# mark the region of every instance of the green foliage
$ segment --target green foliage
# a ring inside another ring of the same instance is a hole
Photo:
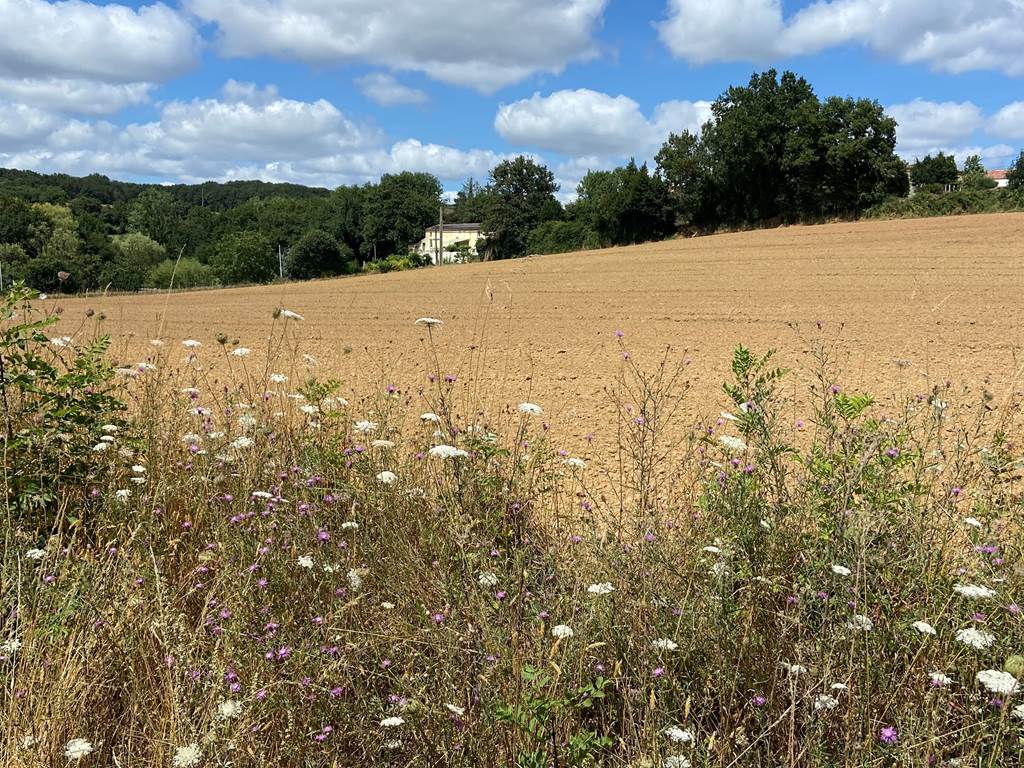
[[[1024,189],[1024,150],[1022,150],[1018,157],[1010,167],[1007,172],[1008,188],[1015,191]]]
[[[108,463],[103,452],[93,448],[105,433],[100,427],[109,423],[118,424],[123,405],[115,395],[114,371],[106,355],[110,340],[104,336],[82,345],[64,337],[52,342],[43,331],[57,322],[57,316],[39,316],[31,306],[39,293],[18,284],[5,294],[0,309],[0,404],[4,442],[4,480],[7,491],[6,500],[23,522],[46,531],[52,526],[56,515],[71,506],[71,519],[78,520],[82,511],[72,506],[84,499],[86,481]]]
[[[217,280],[213,270],[210,266],[190,258],[183,258],[177,261],[173,259],[165,259],[150,270],[146,278],[146,287],[167,289],[172,287],[176,289],[188,289],[212,286],[216,284]]]
[[[599,735],[598,731],[586,729],[579,721],[599,702],[604,699],[612,681],[600,676],[569,694],[558,694],[556,680],[545,671],[526,665],[521,672],[524,687],[522,698],[517,703],[497,705],[495,711],[498,721],[514,726],[527,746],[517,755],[516,766],[520,768],[546,768],[554,764],[576,767],[599,764],[598,757],[602,751],[612,746],[613,740],[607,736]],[[563,733],[567,728],[569,733],[564,742],[564,749],[559,748]]]
[[[454,223],[481,223],[485,215],[487,206],[487,190],[472,178],[468,178],[457,194],[452,210],[452,214],[449,220]]]
[[[535,228],[530,232],[527,244],[529,254],[551,254],[568,252],[601,247],[602,243],[596,234],[592,232],[584,222],[575,219],[566,221],[549,221]]]
[[[935,185],[942,186],[955,184],[958,180],[959,174],[954,157],[940,152],[935,156],[928,155],[924,158],[917,160],[910,166],[910,178],[914,186],[930,186]]]
[[[562,207],[554,196],[559,188],[550,170],[528,158],[520,156],[498,164],[491,172],[482,227],[487,239],[486,248],[491,258],[503,259],[526,255],[530,232],[542,223],[562,217]]]
[[[438,180],[431,174],[404,172],[397,174],[384,174],[377,185],[367,187],[362,226],[364,256],[381,259],[392,254],[405,254],[410,246],[423,238],[425,229],[437,221],[440,209],[442,188]]]
[[[310,230],[303,235],[289,248],[286,263],[286,272],[292,279],[310,279],[341,274],[350,270],[349,266],[353,255],[347,246],[341,246],[332,236],[321,230]]]
[[[227,235],[220,240],[211,259],[210,265],[218,279],[224,284],[241,283],[261,283],[270,282],[278,276],[278,258],[267,237],[256,232],[244,231]]]
[[[631,159],[627,165],[611,171],[590,171],[578,186],[578,201],[571,206],[571,215],[577,219],[605,245],[626,245],[662,239],[673,231],[674,223],[663,182],[659,177],[650,175],[646,165],[639,166]]]
[[[864,212],[865,216],[871,218],[913,218],[982,213],[1007,212],[1024,210],[1024,195],[1020,189],[960,189],[948,193],[920,191],[908,198],[890,198]]]
[[[964,189],[992,189],[998,186],[996,181],[988,177],[986,170],[979,155],[974,154],[968,157],[965,161],[961,177],[961,182]]]
[[[151,273],[158,264],[166,258],[166,251],[162,245],[145,234],[135,232],[124,235],[113,236],[112,241],[116,255],[103,269],[103,282],[116,286],[121,290],[136,291],[145,286]]]
[[[685,228],[708,223],[714,219],[711,168],[711,159],[699,137],[686,130],[679,134],[672,133],[656,155],[657,173],[665,183],[677,227]]]

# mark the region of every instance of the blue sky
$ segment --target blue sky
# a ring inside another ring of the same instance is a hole
[[[482,177],[501,157],[531,153],[553,167],[567,198],[586,169],[614,166],[631,156],[648,161],[670,130],[695,129],[707,116],[707,106],[727,85],[745,82],[753,71],[770,66],[805,74],[820,95],[867,96],[881,101],[900,122],[899,151],[909,158],[929,152],[981,153],[989,167],[1005,167],[1024,145],[1024,8],[1020,0],[511,0],[490,3],[450,0],[179,0],[168,3],[0,0],[0,166],[158,181],[253,178],[330,186],[359,182],[404,169],[434,172],[452,190],[467,176]]]

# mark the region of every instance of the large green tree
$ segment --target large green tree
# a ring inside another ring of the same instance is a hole
[[[954,156],[939,152],[936,156],[928,155],[924,158],[916,160],[910,167],[910,175],[912,183],[916,186],[926,186],[949,185],[957,182],[959,175]]]
[[[136,291],[145,286],[151,270],[167,257],[166,249],[157,241],[139,232],[133,232],[125,235],[119,235],[112,238],[115,253],[113,258],[103,269],[103,283],[108,283],[114,288],[119,290]]]
[[[678,229],[705,224],[714,216],[715,204],[712,178],[711,159],[699,136],[685,130],[678,134],[672,133],[656,155],[657,173],[665,183],[669,201]]]
[[[1015,190],[1020,189],[1024,189],[1024,150],[1022,150],[1018,157],[1010,167],[1007,174],[1008,182],[1008,187]]]
[[[526,255],[529,233],[542,223],[560,218],[563,210],[554,194],[560,189],[551,170],[527,157],[520,156],[502,162],[491,171],[485,211],[482,226],[486,239],[486,258],[508,258]]]
[[[294,279],[310,279],[341,274],[347,271],[352,260],[351,250],[347,246],[339,244],[330,234],[318,229],[306,232],[289,248],[286,266],[288,276]]]
[[[240,283],[261,283],[270,282],[278,276],[278,257],[269,240],[266,236],[254,231],[244,231],[227,234],[218,242],[211,258],[210,264],[219,280],[225,284]]]
[[[665,183],[659,177],[650,175],[646,165],[638,166],[632,158],[627,165],[610,171],[590,171],[579,184],[577,202],[572,206],[573,212],[605,245],[625,245],[661,239],[673,230],[673,217]]]
[[[369,257],[380,259],[392,254],[404,254],[412,244],[422,240],[426,228],[437,222],[440,211],[442,188],[437,178],[427,173],[402,172],[398,174],[385,174],[378,184],[369,186],[366,190],[362,226],[364,254]]]

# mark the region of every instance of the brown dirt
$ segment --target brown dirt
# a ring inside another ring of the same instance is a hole
[[[60,300],[66,312],[61,333],[75,329],[87,306],[105,312],[104,329],[116,336],[115,352],[127,363],[142,359],[150,350],[148,339],[161,335],[177,359],[182,338],[203,340],[203,355],[216,356],[215,334],[223,332],[259,352],[266,348],[273,307],[282,306],[304,314],[302,349],[320,360],[318,375],[340,377],[348,390],[361,393],[391,382],[415,395],[434,368],[423,342],[428,334],[413,321],[426,314],[445,320],[438,334],[442,372],[456,373],[468,399],[481,397],[493,409],[528,400],[544,405],[547,417],[570,443],[589,433],[609,434],[612,410],[606,394],[622,364],[620,342],[641,364],[652,366],[670,344],[675,359],[690,358],[688,410],[715,413],[726,405],[720,389],[734,344],[743,343],[757,350],[778,347],[781,361],[795,369],[788,385],[796,392],[806,385],[816,338],[839,343],[844,388],[863,388],[880,395],[923,393],[947,378],[973,398],[985,387],[1001,398],[1020,385],[1024,323],[1024,213],[895,221],[847,223],[722,235],[625,248],[305,283],[165,295],[140,295]],[[806,415],[794,404],[793,418]]]

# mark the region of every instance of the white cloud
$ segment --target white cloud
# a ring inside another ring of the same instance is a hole
[[[258,179],[330,186],[374,180],[383,173],[407,170],[431,172],[446,181],[458,181],[470,175],[482,177],[504,156],[488,150],[465,150],[408,139],[388,144],[378,130],[350,119],[327,100],[301,101],[282,97],[275,88],[229,81],[217,97],[164,103],[157,121],[118,126],[106,121],[71,119],[25,105],[0,103],[0,166],[83,174],[98,172],[110,175],[190,182],[208,179]]]
[[[64,78],[119,83],[156,82],[180,75],[194,65],[198,57],[200,38],[184,16],[160,3],[135,9],[116,4],[101,5],[75,0],[48,2],[44,0],[0,0],[0,75],[18,78]]]
[[[960,144],[968,140],[985,123],[981,109],[971,102],[935,102],[919,99],[907,103],[893,105],[887,108],[887,113],[898,121],[897,133],[898,150],[902,155],[925,154],[941,148]]]
[[[992,69],[1016,76],[1024,75],[1024,61],[1019,52],[1024,46],[1024,4],[1019,0],[819,0],[785,19],[780,0],[669,0],[668,17],[657,26],[662,40],[673,54],[698,64],[714,61],[764,61],[796,55],[807,55],[845,44],[861,44],[876,53],[907,63],[925,63],[937,70],[954,73]]]
[[[698,129],[710,114],[708,102],[667,101],[656,108],[653,119],[645,117],[636,101],[623,95],[615,96],[587,89],[557,91],[547,96],[536,93],[531,98],[500,106],[495,118],[494,127],[502,137],[516,145],[537,147],[572,156],[619,157],[631,155],[646,157],[673,131]]]
[[[426,103],[430,98],[424,91],[407,86],[401,83],[392,75],[385,73],[371,73],[355,80],[356,84],[365,95],[376,103],[383,106],[391,106],[407,104],[417,105]]]
[[[560,72],[571,61],[593,58],[599,50],[593,36],[609,0],[504,0],[498,3],[475,0],[391,0],[384,2],[349,0],[186,0],[186,7],[204,21],[214,23],[219,31],[217,46],[224,55],[242,57],[264,55],[299,60],[318,65],[367,62],[398,70],[421,71],[442,82],[474,87],[488,93],[539,72]]]
[[[29,103],[38,108],[75,114],[94,115],[111,114],[126,107],[147,102],[154,85],[149,83],[107,83],[81,79],[0,77],[0,94],[20,103]]]
[[[998,137],[1012,139],[1024,139],[1024,101],[1017,101],[1003,107],[991,118],[988,128],[989,132]]]

